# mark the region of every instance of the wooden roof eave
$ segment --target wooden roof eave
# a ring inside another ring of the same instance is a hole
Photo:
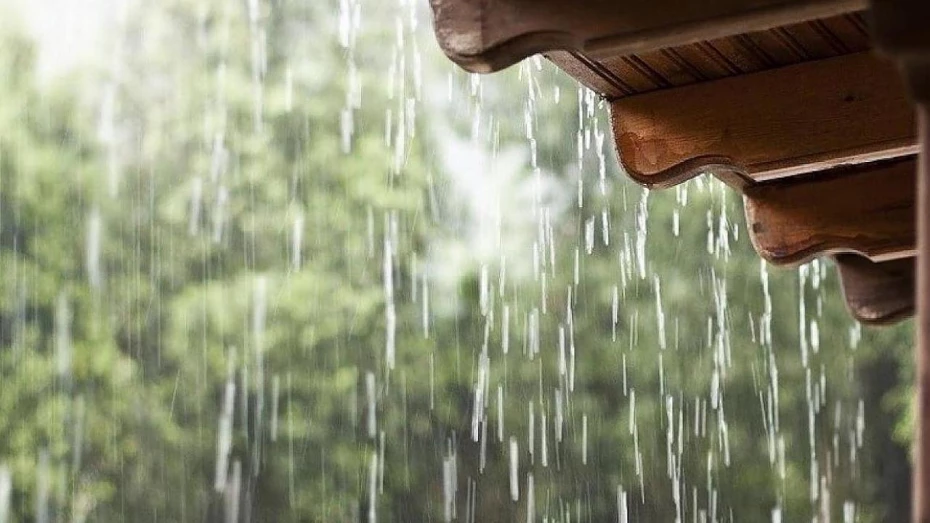
[[[513,0],[488,2],[484,0],[431,0],[434,28],[439,44],[449,58],[467,70],[484,73],[503,69],[533,54],[557,50],[584,52],[594,57],[621,54],[632,54],[770,28],[862,10],[867,6],[867,0],[708,0],[697,2],[686,0],[635,0],[624,2],[613,0],[587,0],[583,2],[565,2],[561,0]]]
[[[432,0],[437,36],[448,56],[467,69],[483,73],[503,68],[531,54],[542,51],[562,69],[609,100],[615,144],[620,164],[631,178],[649,188],[667,188],[708,171],[744,195],[750,239],[761,256],[774,264],[793,264],[830,254],[837,262],[848,306],[854,317],[866,323],[892,322],[911,314],[913,279],[902,278],[900,267],[915,255],[914,200],[913,187],[918,141],[912,104],[893,64],[869,51],[869,36],[862,13],[849,13],[866,7],[867,1],[723,0],[696,3],[679,0],[636,1],[618,5],[612,0],[590,0],[572,4],[554,0]]]

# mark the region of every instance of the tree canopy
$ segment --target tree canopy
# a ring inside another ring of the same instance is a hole
[[[627,180],[614,164],[603,103],[537,57],[491,79],[468,75],[440,59],[419,3],[164,0],[129,4],[113,27],[105,67],[87,66],[45,83],[36,76],[38,47],[11,23],[0,32],[0,506],[0,521],[709,521],[903,521],[906,517],[910,325],[876,330],[855,325],[844,309],[835,270],[825,259],[790,270],[766,266],[748,245],[739,198],[709,176],[665,192],[649,193]]]

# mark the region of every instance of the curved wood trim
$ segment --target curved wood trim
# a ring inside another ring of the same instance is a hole
[[[861,10],[866,7],[866,0],[707,0],[691,3],[678,0],[643,0],[619,3],[615,0],[592,0],[569,2],[562,0],[431,0],[434,30],[440,46],[449,58],[471,72],[487,73],[505,68],[535,53],[557,50],[589,52],[595,57],[637,53],[802,22]]]
[[[665,187],[694,176],[699,169],[713,163],[740,167],[729,169],[753,181],[762,181],[820,171],[844,165],[866,163],[913,154],[917,150],[913,110],[893,64],[868,52],[863,52],[625,97],[611,101],[612,128],[618,154],[625,169],[637,182],[650,187]]]
[[[745,189],[744,200],[747,228],[754,247],[762,257],[776,264],[792,264],[801,263],[823,254],[856,253],[878,262],[915,255],[915,197],[914,190],[916,163],[914,157],[894,162],[835,170],[831,173],[785,179],[751,186]]]
[[[465,54],[450,46],[448,39],[439,39],[439,45],[448,58],[467,71],[474,73],[486,74],[496,72],[507,68],[533,55],[558,50],[579,50],[584,44],[575,36],[570,33],[555,31],[538,31],[530,33],[518,35],[500,44],[482,49],[481,53],[473,54]]]
[[[669,188],[687,181],[703,174],[712,174],[720,179],[735,189],[741,190],[751,182],[745,170],[739,166],[730,158],[722,156],[703,156],[687,160],[656,173],[647,173],[637,170],[636,166],[624,161],[624,156],[620,154],[618,149],[618,159],[621,167],[627,176],[637,183],[649,189],[662,189]]]
[[[849,311],[860,322],[872,325],[885,325],[895,323],[913,316],[915,309],[914,291],[915,287],[915,266],[913,257],[880,263],[876,263],[857,255],[849,254],[833,256],[840,275],[843,294]]]

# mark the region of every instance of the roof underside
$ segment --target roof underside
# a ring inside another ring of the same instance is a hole
[[[867,25],[861,11],[784,26],[634,54],[612,54],[600,57],[581,51],[554,51],[546,54],[550,59],[586,85],[609,99],[613,99],[691,84],[747,74],[790,65],[867,51],[870,47]]]
[[[892,322],[911,315],[914,308],[915,204],[914,181],[917,135],[912,104],[894,65],[872,53],[864,0],[650,0],[565,2],[561,0],[432,0],[437,37],[448,57],[476,73],[497,70],[539,52],[610,102],[614,140],[620,163],[629,176],[648,188],[670,187],[707,171],[743,193],[750,236],[759,255],[776,264],[793,264],[829,254],[837,263],[850,311],[860,320],[872,323]]]

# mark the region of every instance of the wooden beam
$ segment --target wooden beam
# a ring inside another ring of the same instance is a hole
[[[803,262],[823,254],[857,253],[877,262],[913,256],[915,252],[915,206],[914,186],[916,163],[913,158],[883,164],[841,169],[831,174],[793,178],[747,187],[744,194],[744,204],[748,229],[752,243],[761,256],[777,265]]]
[[[847,55],[622,98],[611,103],[613,130],[620,162],[631,177],[647,187],[668,187],[713,168],[730,182],[767,180],[824,170],[840,165],[865,163],[912,154],[917,150],[913,110],[893,64],[868,52]]]
[[[472,72],[490,72],[507,67],[533,54],[560,49],[584,52],[595,58],[609,55],[638,53],[842,14],[864,9],[867,0],[633,0],[622,2],[615,0],[589,0],[569,2],[562,0],[430,0],[433,12],[434,28],[440,46],[450,59]]]
[[[877,263],[855,254],[841,254],[833,257],[838,268],[845,300],[850,313],[862,323],[874,325],[886,325],[906,319],[914,314],[915,258],[911,257]]]
[[[920,153],[920,170],[917,174],[917,245],[919,252],[917,260],[917,346],[915,350],[917,384],[917,432],[914,444],[914,471],[912,503],[912,520],[917,523],[930,523],[930,106],[925,102],[917,105],[918,120],[920,124],[920,134],[923,147]],[[925,97],[930,98],[930,92],[923,93]]]
[[[860,12],[770,29],[765,31],[758,31],[631,55],[612,55],[597,59],[578,51],[551,51],[546,53],[547,58],[578,81],[610,100],[657,90],[782,67],[807,61],[824,59],[841,55],[872,50],[871,42],[864,29],[867,25],[865,14]]]
[[[918,254],[917,259],[917,282],[915,296],[917,311],[915,359],[915,402],[916,406],[915,419],[914,462],[912,481],[912,522],[917,523],[930,523],[930,34],[926,28],[930,17],[930,4],[925,0],[872,0],[873,33],[878,46],[898,62],[911,94],[917,104],[918,124],[921,149],[918,163],[916,220]]]

